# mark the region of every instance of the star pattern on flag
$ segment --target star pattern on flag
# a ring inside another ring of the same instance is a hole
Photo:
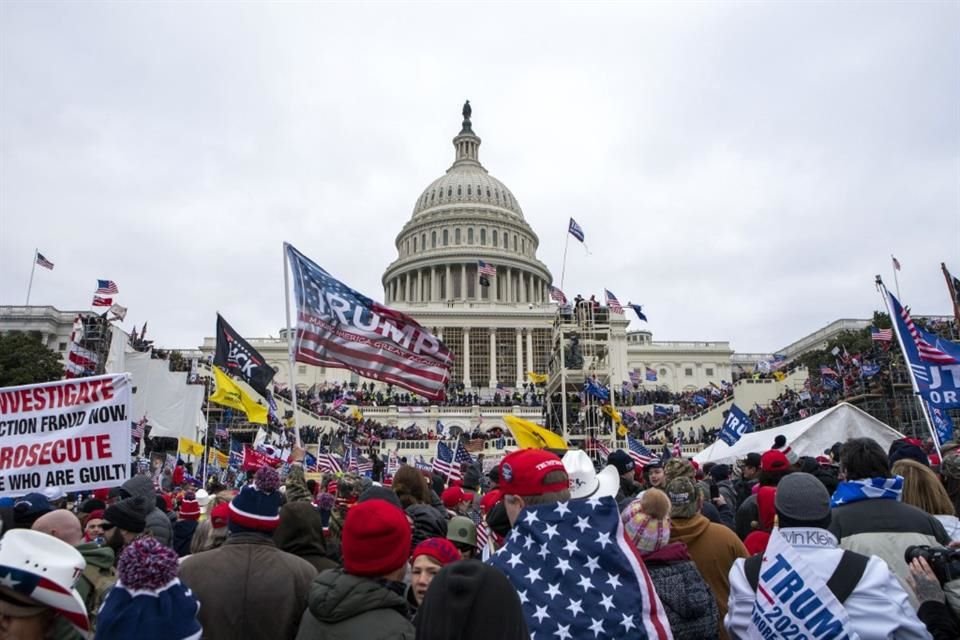
[[[491,564],[502,571],[517,589],[532,638],[646,638],[651,628],[645,617],[649,614],[651,593],[639,562],[632,563],[626,554],[627,542],[621,539],[617,545],[615,536],[622,534],[616,502],[609,497],[528,507],[522,511],[504,547],[490,558]],[[659,601],[656,606],[666,627]]]

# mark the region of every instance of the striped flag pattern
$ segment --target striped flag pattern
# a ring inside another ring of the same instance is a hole
[[[563,291],[556,287],[550,286],[550,298],[556,302],[562,305],[566,305],[568,301]]]
[[[455,455],[453,450],[445,443],[440,441],[437,447],[437,455],[433,462],[432,472],[439,473],[451,480],[461,480],[462,476],[459,462],[455,462]],[[459,449],[459,443],[457,443],[455,448]]]
[[[54,270],[54,263],[53,263],[47,259],[41,254],[37,251],[36,258],[36,264],[40,266],[49,270]]]
[[[639,441],[627,434],[626,438],[628,450],[627,452],[637,465],[644,466],[660,459]]]
[[[332,473],[341,473],[343,469],[340,461],[336,455],[328,452],[323,453],[319,453],[317,457],[318,467],[321,472]]]
[[[483,276],[492,277],[496,276],[496,266],[492,265],[481,260],[478,260],[478,270],[479,274]]]
[[[119,294],[118,288],[115,282],[111,280],[105,280],[97,279],[98,286],[94,294],[104,294],[108,295],[113,294]]]
[[[891,342],[893,337],[892,334],[892,329],[881,329],[871,328],[871,340],[879,342]]]
[[[900,315],[907,327],[908,331],[916,346],[921,360],[938,364],[952,364],[957,362],[954,357],[932,345],[924,339],[919,333],[910,315],[908,308],[901,306]]]
[[[605,294],[607,305],[611,312],[622,315],[623,313],[623,309],[620,303],[614,294],[608,290],[605,289]]]

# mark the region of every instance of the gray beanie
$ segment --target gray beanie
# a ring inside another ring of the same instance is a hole
[[[830,515],[830,496],[822,482],[811,474],[800,472],[795,472],[784,477],[777,485],[775,504],[776,511],[784,516],[793,520],[813,522],[822,520]]]

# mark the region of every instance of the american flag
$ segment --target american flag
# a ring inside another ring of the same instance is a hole
[[[584,242],[585,238],[585,235],[583,230],[577,222],[571,217],[569,221],[568,232],[581,242]]]
[[[415,460],[414,465],[417,470],[422,471],[433,471],[433,467],[430,463],[426,462],[422,455]]]
[[[563,291],[556,287],[550,286],[550,298],[558,303],[562,305],[567,305],[567,299]]]
[[[836,371],[828,366],[824,365],[820,367],[820,372],[821,376],[836,376],[840,375]]]
[[[628,374],[631,384],[639,384],[641,381],[640,371],[634,369],[629,372]]]
[[[897,304],[901,318],[905,324],[910,335],[917,349],[920,359],[926,362],[931,362],[937,364],[953,364],[957,362],[956,358],[936,347],[923,337],[913,321],[907,308],[899,305],[899,302],[888,292],[890,296]]]
[[[387,476],[392,476],[396,474],[400,467],[399,457],[396,452],[391,450],[388,454],[388,460],[386,470]]]
[[[591,446],[596,449],[597,453],[605,459],[609,456],[611,452],[609,448],[603,441],[597,439],[593,439],[588,442],[588,448]]]
[[[37,251],[35,261],[37,265],[38,265],[49,270],[54,270],[54,263],[53,263],[47,259],[41,254]]]
[[[648,381],[653,381],[653,382],[657,381],[657,370],[647,367],[645,369],[645,379]]]
[[[492,265],[481,260],[478,260],[478,273],[483,276],[492,277],[496,276],[496,266]]]
[[[133,439],[138,440],[142,439],[145,434],[145,429],[147,421],[145,416],[140,420],[136,422],[132,422],[132,428],[131,435]]]
[[[243,446],[241,442],[236,440],[231,439],[230,444],[229,465],[235,467],[241,466],[243,459]]]
[[[115,282],[111,280],[105,280],[97,279],[98,286],[95,292],[97,294],[119,294],[118,288]]]
[[[614,294],[608,290],[605,289],[605,295],[607,304],[611,312],[618,314],[623,314],[623,308]]]
[[[893,337],[892,334],[892,329],[881,329],[871,328],[871,340],[879,342],[891,342]]]
[[[627,452],[637,465],[644,466],[660,459],[639,441],[627,434],[626,439],[628,450]]]
[[[678,458],[682,458],[682,441],[681,436],[677,435],[674,440],[673,445],[672,456]]]
[[[665,611],[635,547],[624,534],[617,505],[612,497],[603,497],[526,507],[516,522],[503,548],[490,559],[490,564],[504,573],[517,591],[531,637],[567,640],[574,638],[654,638],[661,640],[672,637]]]
[[[891,258],[893,267],[896,271],[900,271],[901,269],[901,265],[899,261],[892,255],[891,254]]]
[[[454,462],[454,451],[445,443],[440,441],[437,447],[437,455],[434,460],[432,470],[435,473],[439,473],[451,480],[461,480],[462,476],[459,462]],[[459,458],[459,443],[455,444],[457,451],[457,455]]]
[[[357,455],[355,458],[356,464],[356,472],[362,475],[372,473],[373,467],[372,461],[368,459],[361,455]]]
[[[345,368],[363,376],[398,386],[433,400],[442,400],[449,377],[453,358],[446,346],[410,317],[386,307],[348,287],[287,244],[286,251],[293,276],[298,317],[294,350],[296,361],[323,367]]]
[[[476,545],[477,549],[483,550],[487,545],[489,538],[489,530],[484,518],[481,519],[476,528]]]
[[[327,452],[318,453],[317,460],[318,469],[322,472],[331,473],[341,473],[343,468],[339,459],[335,454]]]
[[[95,295],[92,302],[92,306],[97,307],[109,307],[113,305],[113,301],[112,298],[108,298]]]

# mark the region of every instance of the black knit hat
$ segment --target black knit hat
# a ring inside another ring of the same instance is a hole
[[[104,529],[111,529],[115,526],[133,533],[142,533],[146,527],[146,514],[154,507],[144,498],[140,496],[122,500],[106,508],[104,515]]]
[[[518,594],[506,577],[497,569],[476,560],[467,560],[453,563],[443,568],[432,581],[416,617],[417,640],[446,640],[453,637],[462,640],[487,640],[494,638],[501,640],[526,640],[529,635]]]

